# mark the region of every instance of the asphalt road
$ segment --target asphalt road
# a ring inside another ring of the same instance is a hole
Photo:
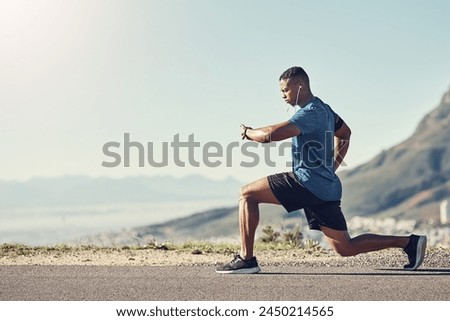
[[[0,300],[5,301],[9,300],[22,301],[32,300],[115,301],[176,301],[180,300],[211,301],[239,301],[243,300],[288,301],[312,300],[317,301],[354,300],[428,300],[436,301],[450,300],[450,269],[424,269],[413,272],[395,269],[373,269],[353,267],[326,268],[284,267],[263,267],[262,272],[255,275],[223,275],[215,273],[213,267],[123,267],[101,266],[0,266]]]

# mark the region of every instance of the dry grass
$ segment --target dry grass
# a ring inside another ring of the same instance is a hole
[[[230,261],[232,254],[240,249],[237,244],[215,244],[204,242],[188,242],[181,244],[161,244],[155,243],[140,247],[115,247],[107,248],[92,246],[73,246],[61,245],[50,247],[33,247],[17,244],[6,244],[0,245],[0,265],[86,265],[109,266],[168,266],[181,265],[185,266],[206,265],[211,266]],[[401,250],[395,249],[373,252],[352,257],[344,258],[337,256],[333,251],[325,250],[313,242],[306,242],[303,248],[293,248],[287,244],[279,243],[266,243],[258,242],[255,247],[255,253],[261,266],[351,266],[390,267],[401,268],[406,262],[406,256]],[[450,267],[450,248],[428,248],[423,267],[446,268]]]

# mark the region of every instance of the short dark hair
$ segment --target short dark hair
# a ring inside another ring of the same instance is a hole
[[[279,78],[279,81],[294,78],[300,78],[309,83],[309,77],[305,71],[302,67],[295,66],[293,67],[292,67],[283,72]]]

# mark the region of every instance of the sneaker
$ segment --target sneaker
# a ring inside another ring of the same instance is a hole
[[[412,234],[410,237],[410,241],[403,251],[408,255],[409,263],[403,267],[408,270],[416,270],[423,262],[426,250],[427,236],[420,236]]]
[[[261,270],[257,262],[256,257],[252,257],[252,258],[248,260],[244,260],[239,254],[236,254],[234,258],[231,262],[215,269],[217,273],[230,274],[250,274],[257,273]]]

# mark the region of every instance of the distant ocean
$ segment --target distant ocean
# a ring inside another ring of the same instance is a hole
[[[184,217],[199,212],[220,207],[237,206],[237,199],[215,199],[217,200],[143,203],[117,204],[81,206],[4,208],[0,208],[0,243],[19,243],[33,246],[44,245],[53,245],[73,241],[79,238],[98,233],[119,231],[123,229],[155,224],[178,218]]]

